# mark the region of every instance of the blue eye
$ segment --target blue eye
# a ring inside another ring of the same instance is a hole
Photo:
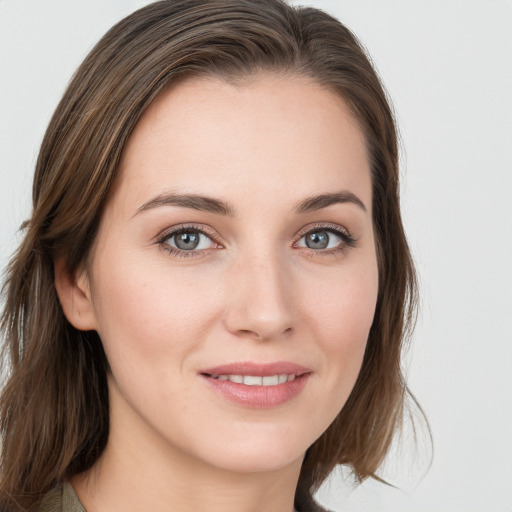
[[[357,242],[345,228],[335,225],[329,225],[315,227],[304,233],[298,241],[293,246],[307,249],[320,254],[330,254],[348,252],[351,248],[355,247]]]
[[[331,231],[325,230],[316,230],[308,233],[301,238],[297,244],[297,246],[317,250],[333,249],[339,246],[343,241],[341,236]]]
[[[182,229],[178,231],[170,234],[162,241],[174,249],[184,251],[205,250],[211,248],[214,244],[211,238],[204,233],[196,229]]]

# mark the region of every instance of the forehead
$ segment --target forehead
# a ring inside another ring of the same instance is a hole
[[[172,85],[160,94],[141,118],[128,142],[122,158],[117,189],[130,196],[130,200],[142,202],[149,196],[167,190],[203,193],[219,196],[250,190],[254,194],[277,189],[286,190],[289,195],[306,196],[319,191],[323,193],[341,188],[347,188],[362,196],[370,203],[371,185],[365,140],[356,120],[341,97],[307,78],[295,76],[259,75],[238,84],[211,78],[191,78]]]

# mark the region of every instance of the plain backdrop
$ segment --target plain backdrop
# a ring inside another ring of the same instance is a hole
[[[411,449],[406,430],[404,448],[393,453],[382,474],[399,489],[370,481],[355,489],[339,471],[320,490],[318,499],[334,511],[512,512],[512,2],[503,0],[311,0],[303,2],[329,11],[350,26],[368,50],[393,101],[402,136],[402,193],[404,220],[421,279],[422,312],[407,360],[410,385],[428,416],[434,440],[433,460],[428,473],[428,441],[420,430],[418,450]],[[40,141],[51,114],[76,66],[111,24],[148,1],[140,0],[0,0],[0,268],[4,268],[17,242],[19,225],[30,216],[31,179]]]

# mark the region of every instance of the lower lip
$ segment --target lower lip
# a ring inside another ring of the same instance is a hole
[[[201,375],[211,387],[215,391],[228,400],[237,404],[252,408],[256,408],[260,409],[276,407],[285,403],[296,397],[303,389],[308,379],[309,374],[305,374],[295,378],[293,381],[271,386],[251,386],[229,381],[222,381],[205,375]]]

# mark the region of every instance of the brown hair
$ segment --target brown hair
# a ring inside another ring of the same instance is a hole
[[[106,445],[109,426],[107,375],[109,368],[98,334],[76,330],[64,317],[54,285],[54,260],[65,254],[69,272],[76,271],[89,252],[126,143],[143,112],[165,86],[181,77],[207,75],[229,80],[248,77],[259,71],[307,76],[343,97],[358,120],[365,135],[371,166],[373,190],[373,219],[377,245],[379,272],[378,302],[360,375],[348,400],[337,418],[307,452],[298,486],[296,501],[306,501],[338,463],[350,466],[359,480],[373,476],[387,453],[394,433],[401,423],[407,388],[401,373],[401,349],[414,317],[416,293],[415,273],[401,222],[399,207],[397,138],[393,116],[377,74],[353,34],[337,20],[316,8],[293,8],[279,0],[177,0],[154,2],[122,20],[102,38],[75,73],[47,129],[37,162],[33,188],[33,216],[26,224],[26,234],[8,269],[4,287],[5,303],[1,326],[5,340],[4,361],[8,375],[0,400],[0,425],[3,439],[0,480],[0,496],[6,506],[31,509],[45,493],[65,479],[92,466]]]

